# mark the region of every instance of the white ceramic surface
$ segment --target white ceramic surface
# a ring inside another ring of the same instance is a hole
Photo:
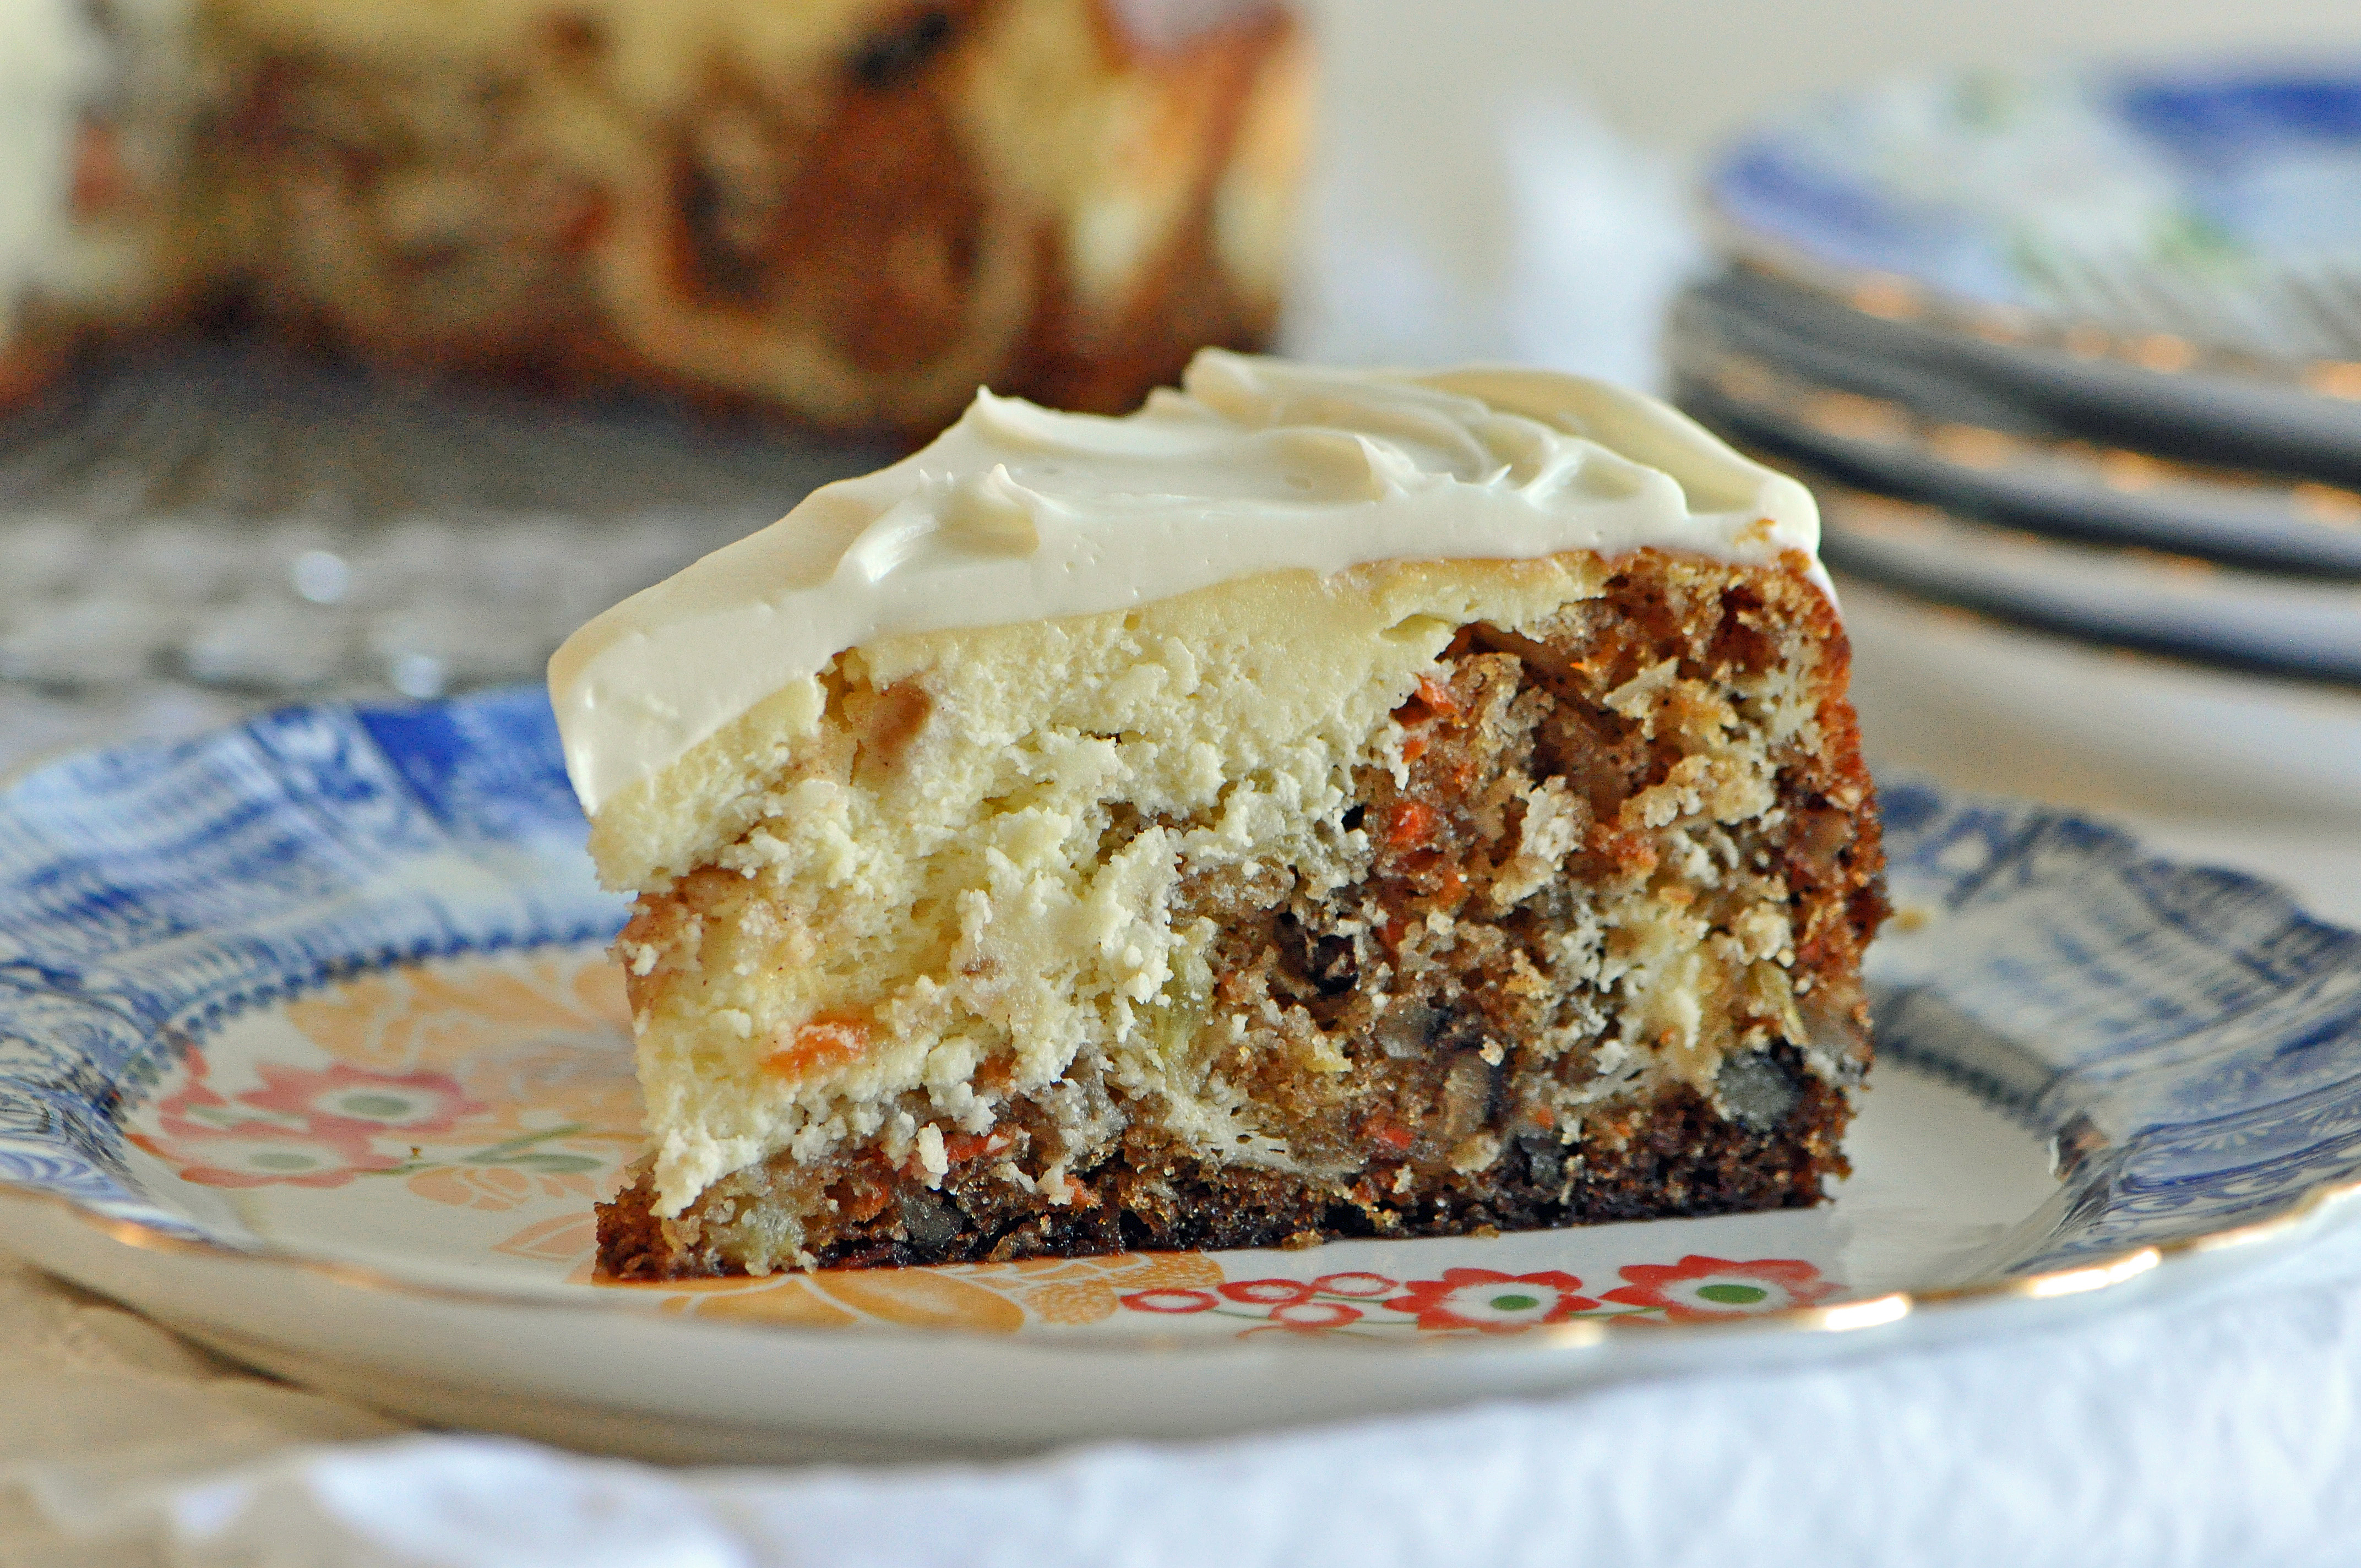
[[[1967,610],[1934,607],[1861,579],[1839,575],[1853,651],[1853,691],[1872,764],[1934,774],[1961,788],[2021,793],[2092,810],[2282,828],[2361,847],[2361,694],[2328,685],[2214,670],[2001,623]]]

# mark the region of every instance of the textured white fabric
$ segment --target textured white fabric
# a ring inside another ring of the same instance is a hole
[[[1182,1448],[1113,1445],[996,1469],[675,1473],[478,1437],[421,1437],[380,1445],[300,1448],[200,1483],[145,1482],[53,1464],[30,1476],[41,1505],[82,1534],[83,1561],[159,1561],[214,1568],[338,1563],[445,1568],[917,1564],[1099,1565],[1694,1563],[2299,1565],[2351,1563],[2360,1533],[2361,1288],[2306,1282],[2325,1260],[2314,1256],[2225,1301],[2123,1316],[2073,1330],[1823,1368],[1639,1387],[1587,1397]],[[298,1395],[212,1383],[182,1396],[242,1436],[258,1401],[292,1435],[331,1424]]]
[[[203,1474],[305,1443],[357,1441],[399,1431],[387,1419],[243,1373],[134,1314],[42,1277],[25,1265],[0,1254],[0,1566],[56,1563],[126,1564],[162,1560],[117,1538],[71,1542],[48,1526],[21,1482],[34,1473],[57,1480],[69,1475],[92,1495],[159,1484],[171,1476]]]

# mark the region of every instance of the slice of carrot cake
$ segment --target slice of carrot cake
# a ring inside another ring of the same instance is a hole
[[[931,446],[874,475],[821,488],[784,520],[593,620],[553,661],[552,692],[603,879],[639,900],[616,950],[627,971],[652,1150],[599,1220],[602,1267],[624,1278],[1453,1233],[1805,1205],[1819,1200],[1870,1054],[1858,959],[1883,911],[1875,811],[1846,693],[1848,647],[1822,571],[1810,496],[1653,401],[1593,381],[1543,372],[1339,373],[1211,351],[1132,417],[1060,414],[985,393]]]

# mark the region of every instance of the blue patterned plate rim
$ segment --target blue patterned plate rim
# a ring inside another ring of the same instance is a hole
[[[350,1287],[498,1304],[609,1306],[609,1299],[454,1288],[283,1246],[231,1246],[143,1196],[125,1159],[122,1117],[188,1046],[240,1012],[372,970],[426,959],[605,940],[621,923],[623,902],[596,887],[544,695],[520,687],[408,707],[324,705],[287,709],[182,744],[131,746],[53,763],[0,792],[0,1196],[50,1206],[133,1248],[302,1267]],[[1873,1328],[1929,1307],[2075,1295],[2141,1278],[2169,1259],[2301,1235],[2361,1185],[2361,936],[2313,920],[2260,879],[2150,858],[2123,831],[2069,813],[1899,779],[1881,786],[1896,916],[1872,959],[1880,1055],[1944,1077],[2054,1142],[2063,1182],[2034,1236],[2000,1269],[1969,1283],[1773,1311],[1741,1322],[1683,1324],[1680,1332]],[[1588,1344],[1596,1335],[1551,1330],[1545,1343]]]
[[[2019,70],[1980,68],[1894,78],[1828,94],[1740,134],[1709,161],[1702,191],[1722,246],[1744,262],[1870,314],[1968,332],[1996,344],[2069,349],[2078,357],[2113,359],[2165,376],[2207,372],[2275,382],[2344,400],[2361,392],[2361,58],[2305,60],[2237,58],[2150,63],[2090,62]]]
[[[2070,540],[2127,544],[2312,581],[2361,582],[2361,492],[2320,481],[2280,477],[2260,469],[2147,454],[1993,409],[1973,389],[1872,361],[1886,376],[1850,374],[1856,367],[1782,356],[1795,345],[1780,325],[1724,312],[1720,302],[1694,289],[1676,302],[1666,339],[1677,401],[1693,415],[1854,487]]]

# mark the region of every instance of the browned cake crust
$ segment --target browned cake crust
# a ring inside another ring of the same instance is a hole
[[[739,1272],[760,1250],[761,1214],[783,1203],[804,1216],[804,1247],[818,1266],[854,1266],[1503,1230],[1811,1205],[1845,1165],[1839,1145],[1870,1052],[1859,958],[1884,913],[1877,823],[1845,686],[1846,644],[1830,606],[1797,572],[1733,567],[1646,551],[1624,560],[1607,598],[1568,608],[1542,640],[1467,625],[1399,718],[1411,729],[1407,781],[1363,769],[1355,812],[1378,846],[1366,881],[1312,900],[1287,872],[1183,878],[1180,914],[1213,917],[1223,932],[1212,961],[1222,1003],[1243,1009],[1276,1000],[1278,1014],[1342,1052],[1346,1070],[1307,1071],[1301,1049],[1241,1050],[1232,1071],[1305,1162],[1345,1174],[1313,1177],[1201,1158],[1080,1059],[1054,1096],[1015,1097],[989,1135],[948,1137],[949,1173],[936,1182],[868,1147],[813,1165],[781,1157],[716,1181],[676,1219],[656,1218],[644,1173],[598,1212],[600,1269],[614,1278],[654,1278]],[[1758,1030],[1769,1047],[1729,1054],[1709,1095],[1664,1080],[1622,1097],[1584,1094],[1578,1136],[1562,1137],[1559,1107],[1599,1085],[1600,1056],[1534,1044],[1582,1000],[1549,971],[1548,948],[1593,890],[1648,883],[1659,850],[1623,806],[1682,762],[1682,744],[1609,707],[1608,696],[1670,656],[1683,679],[1742,682],[1797,646],[1816,648],[1817,732],[1793,738],[1777,755],[1777,808],[1735,833],[1733,873],[1719,879],[1730,921],[1763,898],[1778,903],[1793,934],[1792,988],[1726,990],[1706,1030],[1726,1042]],[[1580,846],[1545,887],[1518,857],[1520,798],[1551,777],[1566,781],[1581,825]],[[645,896],[627,944],[669,927],[739,879],[690,876],[667,894]],[[1062,1163],[1078,1114],[1104,1132],[1094,1160]],[[1007,1163],[1037,1179],[1058,1161],[1063,1192],[1006,1179]]]
[[[1476,1175],[1424,1173],[1399,1192],[1383,1147],[1366,1179],[1349,1185],[1242,1168],[1211,1168],[1152,1132],[1127,1133],[1116,1158],[1075,1176],[1090,1195],[1058,1206],[986,1179],[969,1162],[935,1189],[884,1168],[849,1171],[829,1190],[851,1222],[817,1256],[823,1268],[975,1262],[1149,1250],[1202,1250],[1310,1245],[1325,1239],[1455,1234],[1806,1207],[1820,1201],[1822,1178],[1846,1173],[1839,1146],[1850,1111],[1841,1091],[1804,1074],[1792,1050],[1775,1056],[1794,1108],[1759,1131],[1722,1117],[1687,1088],[1676,1089],[1599,1128],[1599,1148],[1570,1159],[1553,1136],[1528,1136],[1498,1168]],[[598,1272],[613,1279],[657,1279],[745,1273],[719,1249],[682,1245],[696,1233],[653,1216],[643,1179],[598,1210]],[[761,1201],[768,1172],[725,1181],[743,1201]],[[1390,1074],[1407,1090],[1419,1074]]]

